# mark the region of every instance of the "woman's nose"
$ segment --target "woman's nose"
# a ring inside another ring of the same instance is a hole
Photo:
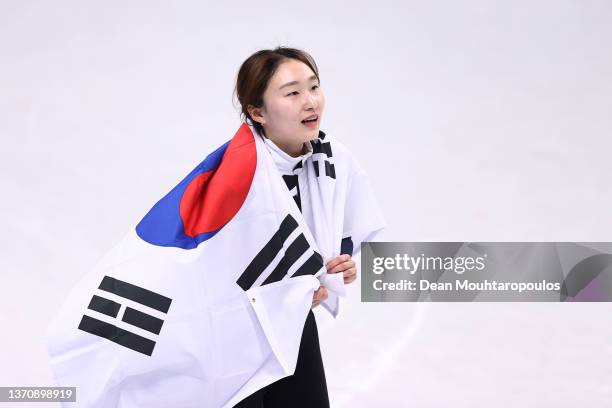
[[[307,93],[306,98],[304,105],[304,109],[307,110],[316,110],[318,106],[318,101],[316,97],[312,95],[308,94]]]

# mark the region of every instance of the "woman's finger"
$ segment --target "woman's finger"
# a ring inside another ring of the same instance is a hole
[[[317,298],[317,299],[319,302],[325,300],[328,296],[328,292],[326,288],[327,287],[321,286],[318,291],[319,292]]]
[[[343,275],[345,278],[348,277],[356,276],[356,272],[357,272],[355,267],[353,267],[343,271]]]
[[[348,260],[336,265],[328,270],[328,273],[335,273],[340,272],[349,268],[355,266],[355,261],[351,260]]]
[[[343,262],[350,260],[350,256],[348,254],[344,254],[336,257],[331,260],[326,264],[326,268],[328,271],[333,268],[342,263]]]
[[[335,273],[339,272],[355,267],[356,263],[352,260],[348,260],[337,265],[329,270],[328,269],[328,273]]]
[[[313,298],[313,302],[317,301],[319,302],[327,298],[328,295],[327,290],[324,286],[322,286],[314,292]]]
[[[321,301],[327,298],[328,294],[327,290],[324,286],[320,286],[319,289],[316,290],[313,295],[313,300],[312,304],[311,309],[320,305]]]
[[[357,271],[354,267],[344,271],[343,272],[344,283],[349,283],[353,282],[356,279],[357,275]]]

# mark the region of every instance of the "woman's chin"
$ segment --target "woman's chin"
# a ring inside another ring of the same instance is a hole
[[[305,141],[308,141],[313,140],[318,138],[319,132],[319,128],[318,126],[312,129],[308,129],[306,133],[305,134]]]

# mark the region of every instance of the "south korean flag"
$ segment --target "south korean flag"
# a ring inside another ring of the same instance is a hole
[[[119,345],[149,356],[153,353],[157,337],[160,333],[164,322],[165,315],[169,310],[172,300],[162,295],[132,284],[105,275],[98,288],[98,292],[92,296],[88,309],[83,316],[78,328],[86,332],[109,340]]]
[[[265,148],[245,123],[230,141],[212,153],[152,208],[142,220],[74,287],[49,327],[48,346],[55,383],[59,386],[77,386],[77,404],[84,407],[230,407],[257,390],[294,372],[304,323],[311,306],[313,294],[320,284],[318,278],[325,270],[321,252]]]
[[[295,371],[304,322],[311,307],[313,295],[323,282],[331,292],[342,293],[342,274],[327,274],[324,264],[339,254],[349,236],[357,251],[363,240],[372,237],[383,225],[362,172],[342,145],[325,137],[311,157],[317,160],[303,163],[308,173],[308,191],[316,215],[314,228],[309,228],[262,141],[247,124],[243,124],[231,140],[214,151],[156,204],[73,288],[49,327],[47,340],[51,367],[56,386],[77,386],[77,406],[103,408],[232,407],[247,396]],[[338,310],[337,296],[330,292],[332,303],[326,306],[335,316]]]

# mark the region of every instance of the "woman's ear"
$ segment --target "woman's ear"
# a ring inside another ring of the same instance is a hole
[[[249,114],[252,119],[253,120],[263,125],[265,124],[265,120],[262,114],[262,110],[261,108],[257,108],[252,105],[247,105],[247,110]]]

